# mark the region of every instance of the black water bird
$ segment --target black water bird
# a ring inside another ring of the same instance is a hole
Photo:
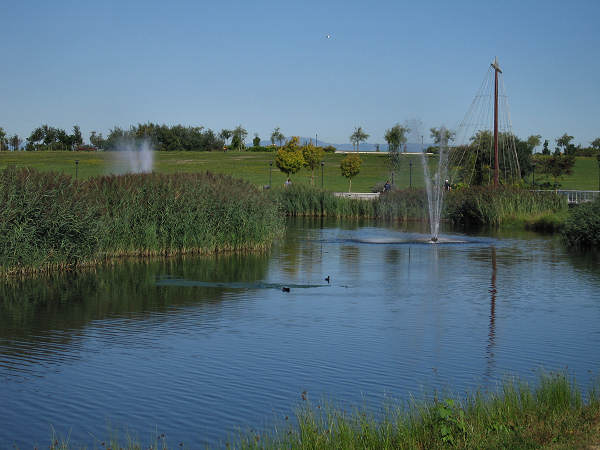
[[[288,287],[284,287],[286,286],[282,287],[282,291],[285,292],[290,292],[290,288]]]
[[[326,280],[329,284],[330,282],[330,276],[329,275],[325,278],[325,282]]]

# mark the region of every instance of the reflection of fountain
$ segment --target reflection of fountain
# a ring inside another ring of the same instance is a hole
[[[448,150],[447,145],[448,135],[446,130],[443,126],[439,132],[440,139],[439,146],[439,159],[436,172],[431,177],[427,158],[423,147],[421,154],[428,201],[431,243],[438,243],[439,229],[442,211],[444,190],[449,186],[446,186],[446,177],[448,170]]]

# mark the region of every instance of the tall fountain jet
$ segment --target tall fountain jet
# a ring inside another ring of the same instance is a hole
[[[437,166],[432,175],[430,172],[430,167],[424,146],[421,153],[428,202],[430,230],[431,236],[430,242],[434,243],[438,243],[440,222],[442,213],[444,192],[450,187],[447,179],[448,173],[448,140],[449,134],[446,128],[442,127],[439,131],[439,158]]]

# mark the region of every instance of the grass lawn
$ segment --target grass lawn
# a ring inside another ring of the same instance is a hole
[[[267,152],[155,152],[154,171],[161,173],[192,172],[205,171],[228,174],[245,179],[260,186],[269,184],[269,162],[273,160],[275,154]],[[75,176],[75,160],[79,161],[77,170],[79,179],[93,176],[114,173],[125,173],[128,169],[128,163],[118,157],[117,152],[83,152],[79,153],[67,152],[1,152],[0,157],[0,170],[11,164],[21,167],[30,167],[40,170],[54,170]],[[383,183],[391,177],[386,161],[386,154],[360,155],[363,162],[360,174],[353,179],[352,188],[353,192],[369,192],[376,183]],[[335,191],[348,191],[348,180],[341,176],[339,164],[344,155],[340,154],[326,154],[324,159],[323,182],[325,189]],[[406,155],[399,174],[394,175],[395,184],[407,188],[409,184],[409,161],[413,162],[412,173],[413,186],[423,186],[423,176],[420,155]],[[291,176],[292,182],[310,184],[311,173],[308,169],[304,169]],[[271,174],[273,185],[283,185],[286,175],[279,171],[273,162]],[[321,183],[321,168],[315,169],[315,182],[319,187]]]
[[[577,157],[574,169],[572,174],[563,176],[557,180],[561,185],[561,189],[574,190],[599,190],[599,185],[598,172],[599,174],[598,160],[594,157]],[[542,183],[547,181],[553,183],[554,181],[553,177],[536,173],[535,178],[536,183]],[[532,182],[531,174],[527,179],[527,181]]]
[[[259,152],[155,152],[154,171],[162,173],[209,171],[228,174],[245,179],[259,186],[269,184],[269,162],[273,160],[275,153]],[[75,160],[79,160],[78,169],[78,177],[82,178],[111,173],[125,173],[128,169],[127,162],[118,158],[117,152],[0,152],[0,169],[12,164],[21,167],[25,166],[41,170],[52,170],[75,175]],[[369,192],[376,183],[383,183],[392,177],[387,166],[386,154],[373,153],[368,155],[360,154],[363,161],[360,174],[353,179],[352,188],[353,192]],[[565,189],[598,190],[598,164],[596,158],[586,157],[579,157],[572,175],[566,176],[559,180]],[[343,154],[326,154],[324,159],[323,182],[325,189],[333,191],[348,191],[348,180],[341,176],[339,167]],[[412,162],[412,186],[422,187],[424,182],[420,155],[416,154],[403,155],[401,169],[394,176],[394,183],[400,187],[409,187],[409,162]],[[282,185],[287,177],[273,163],[272,174],[272,185]],[[290,178],[295,183],[310,183],[310,171],[305,168]],[[319,167],[315,172],[315,183],[319,186],[321,182],[321,171]],[[536,182],[551,181],[551,178],[536,174]]]

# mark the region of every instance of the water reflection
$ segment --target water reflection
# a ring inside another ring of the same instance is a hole
[[[489,320],[488,343],[486,350],[487,359],[485,379],[489,381],[494,371],[494,367],[495,363],[494,358],[494,351],[496,336],[496,328],[495,324],[496,316],[496,296],[497,292],[496,283],[496,272],[497,268],[496,259],[496,248],[491,246],[491,279],[489,292],[490,294],[490,309]]]
[[[55,364],[79,358],[82,331],[89,323],[106,320],[129,320],[128,333],[138,330],[134,322],[153,317],[153,327],[182,312],[182,308],[193,305],[208,312],[220,308],[222,300],[236,298],[226,295],[230,291],[225,287],[215,289],[214,283],[237,282],[251,284],[263,279],[267,272],[269,258],[267,254],[255,255],[219,255],[215,257],[194,257],[159,259],[152,261],[126,260],[108,267],[22,279],[12,279],[0,284],[0,378],[3,367],[10,372],[14,370],[21,372],[36,368],[35,362],[46,361]],[[187,286],[183,285],[161,286],[157,281],[166,275],[186,279],[202,280],[214,286]]]

